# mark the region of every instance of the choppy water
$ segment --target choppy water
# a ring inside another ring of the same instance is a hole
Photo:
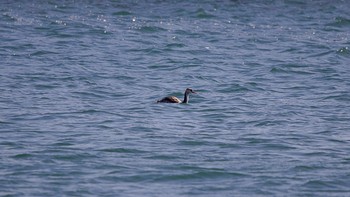
[[[304,1],[300,0],[270,1],[52,1],[1,1],[0,11],[0,196],[7,196],[346,196],[350,195],[350,29],[350,3],[346,1]],[[192,96],[189,105],[155,104],[156,100],[168,95],[181,96],[188,86],[200,93]]]

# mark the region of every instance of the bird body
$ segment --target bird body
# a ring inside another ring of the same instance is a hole
[[[157,101],[159,104],[159,102],[166,103],[182,103],[182,101],[178,98],[174,96],[167,96],[169,97],[165,97],[162,99]]]
[[[184,100],[182,101],[178,98],[174,96],[171,96],[165,97],[162,99],[157,101],[157,103],[188,103],[189,99],[189,94],[192,93],[196,94],[197,93],[192,90],[193,89],[187,88],[185,91],[184,96]]]

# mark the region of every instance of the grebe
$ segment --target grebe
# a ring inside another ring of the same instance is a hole
[[[174,96],[169,96],[157,101],[157,103],[186,103],[186,105],[189,101],[189,94],[192,93],[196,94],[197,93],[192,90],[193,89],[187,88],[185,91],[184,96],[184,100],[182,101],[178,98]]]

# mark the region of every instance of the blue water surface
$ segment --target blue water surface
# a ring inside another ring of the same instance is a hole
[[[300,0],[238,1],[158,1],[154,0],[126,1],[1,1],[0,11],[0,196],[211,196],[350,196],[350,3],[346,1],[304,1]],[[170,94],[183,99],[183,92],[189,86],[199,93],[191,96],[189,104],[156,104],[157,100]]]

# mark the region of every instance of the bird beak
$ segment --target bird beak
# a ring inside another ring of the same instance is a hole
[[[192,92],[193,94],[197,94],[197,92],[193,91]]]

